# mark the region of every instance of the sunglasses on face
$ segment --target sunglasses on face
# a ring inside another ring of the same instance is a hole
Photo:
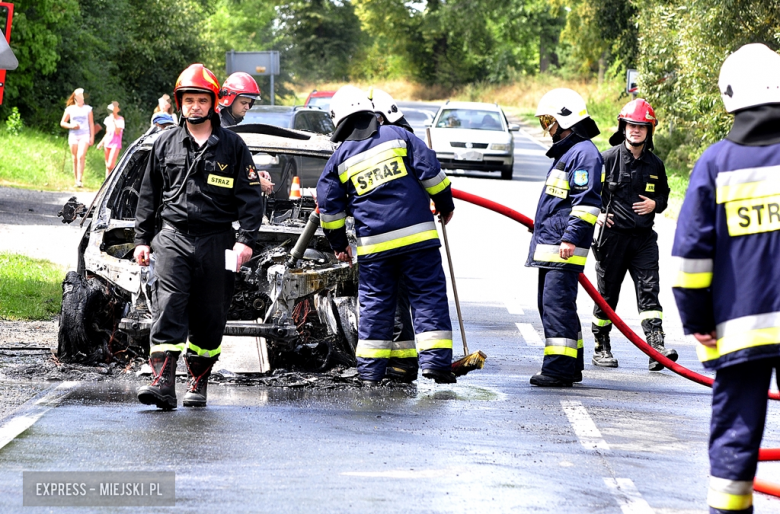
[[[558,121],[552,116],[550,115],[540,115],[539,118],[540,124],[545,133],[549,132],[550,128]]]

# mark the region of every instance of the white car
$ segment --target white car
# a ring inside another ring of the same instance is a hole
[[[509,124],[501,108],[496,104],[469,102],[447,102],[438,110],[431,127],[432,148],[444,169],[458,169],[488,171],[500,171],[502,180],[512,180],[514,161],[514,141],[512,131],[519,131],[519,125]]]

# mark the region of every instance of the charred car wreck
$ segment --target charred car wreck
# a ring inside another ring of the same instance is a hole
[[[307,197],[294,201],[270,197],[266,201],[264,223],[260,229],[252,258],[237,274],[225,335],[258,337],[270,367],[319,371],[339,364],[353,367],[357,340],[357,268],[337,260],[321,230],[314,200]],[[154,266],[142,267],[133,262],[134,220],[141,181],[152,146],[159,134],[150,131],[131,146],[88,208],[71,199],[62,210],[63,222],[69,223],[81,217],[84,230],[78,249],[78,266],[76,272],[69,272],[64,281],[58,349],[59,358],[66,362],[92,363],[118,361],[123,363],[148,354],[149,336],[154,310],[151,289],[155,279]],[[259,170],[296,158],[320,159],[323,167],[335,148],[326,136],[262,125],[236,127],[255,158]]]

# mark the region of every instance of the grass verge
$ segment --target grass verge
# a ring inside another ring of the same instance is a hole
[[[72,158],[66,137],[57,136],[45,133],[30,127],[25,127],[19,135],[13,135],[0,128],[0,186],[53,191],[76,191],[72,162]],[[97,190],[105,179],[104,152],[93,147],[88,148],[85,173],[83,178],[84,188],[88,190]]]
[[[61,284],[65,270],[47,260],[35,259],[12,253],[0,252],[0,319],[15,320],[47,320],[59,313],[61,302]]]

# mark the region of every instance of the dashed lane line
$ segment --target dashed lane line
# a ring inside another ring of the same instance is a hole
[[[504,303],[507,309],[510,314],[523,315],[525,314],[520,304],[515,300],[505,300]]]
[[[609,446],[603,438],[600,432],[582,404],[578,401],[574,400],[561,400],[561,404],[565,413],[571,424],[575,433],[583,447],[590,450],[598,449],[605,450],[610,450]]]
[[[6,419],[0,426],[0,450],[29,428],[48,411],[52,408],[55,407],[77,387],[79,382],[72,381],[70,382],[64,382],[57,386],[46,390],[32,398],[20,407],[11,417]]]
[[[647,502],[640,494],[632,480],[627,478],[604,478],[604,482],[619,505],[623,514],[654,514],[654,511]]]
[[[522,336],[528,346],[537,347],[544,347],[544,343],[530,323],[515,323]]]

